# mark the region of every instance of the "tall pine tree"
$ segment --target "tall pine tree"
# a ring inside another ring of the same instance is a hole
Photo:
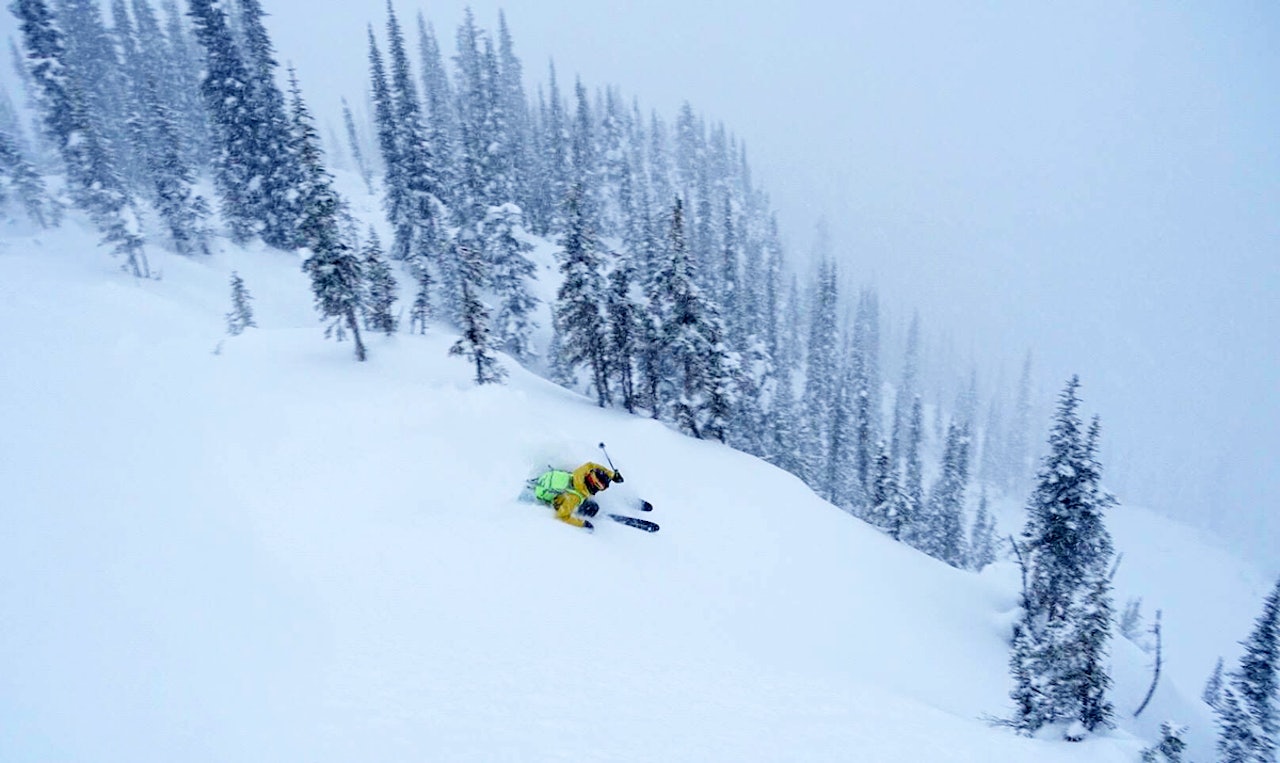
[[[1105,695],[1111,681],[1104,661],[1113,618],[1109,593],[1109,568],[1114,549],[1103,521],[1103,513],[1114,501],[1100,486],[1100,466],[1096,459],[1099,427],[1096,419],[1086,434],[1079,418],[1078,378],[1072,378],[1062,393],[1049,440],[1049,452],[1040,469],[1036,488],[1028,503],[1028,521],[1017,544],[1024,575],[1023,614],[1015,630],[1010,669],[1016,682],[1012,694],[1018,711],[1011,724],[1029,735],[1049,724],[1063,724],[1067,739],[1079,739],[1087,733],[1110,727],[1113,710]]]
[[[1236,670],[1231,673],[1215,707],[1218,715],[1219,737],[1217,745],[1221,763],[1274,763],[1280,744],[1280,636],[1280,580],[1268,597],[1249,637],[1242,643],[1245,651]]]

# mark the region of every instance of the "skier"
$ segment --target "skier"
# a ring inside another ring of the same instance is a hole
[[[593,462],[586,462],[572,472],[552,468],[536,479],[534,486],[534,495],[538,500],[548,504],[555,509],[557,518],[569,524],[589,530],[594,530],[588,518],[596,516],[600,506],[590,497],[608,488],[612,482],[624,482],[621,473]]]

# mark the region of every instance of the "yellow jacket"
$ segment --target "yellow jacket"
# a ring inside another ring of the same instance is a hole
[[[584,519],[573,514],[576,510],[590,495],[585,483],[585,478],[588,473],[599,468],[609,475],[611,481],[617,476],[613,470],[593,462],[586,462],[572,472],[572,488],[555,497],[552,502],[557,518],[565,522],[578,527],[583,527],[585,523]]]

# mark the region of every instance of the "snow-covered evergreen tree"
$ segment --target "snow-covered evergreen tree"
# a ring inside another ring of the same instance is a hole
[[[532,151],[533,131],[523,81],[523,68],[515,52],[514,42],[504,12],[499,10],[498,48],[498,75],[494,97],[500,107],[502,118],[499,128],[504,136],[503,146],[505,155],[504,166],[508,168],[514,196],[513,201],[523,210],[534,203],[533,176],[536,169],[533,159],[530,155]]]
[[[584,214],[581,197],[582,189],[575,184],[570,190],[566,205],[568,219],[565,233],[561,240],[560,270],[564,278],[558,291],[553,313],[560,360],[566,370],[585,365],[590,375],[590,381],[600,407],[606,407],[612,400],[609,379],[608,341],[600,305],[600,296],[604,291],[599,241]]]
[[[460,188],[457,178],[456,164],[459,139],[455,97],[433,28],[420,12],[417,17],[419,36],[420,64],[422,68],[423,101],[426,135],[431,155],[437,160],[440,188],[440,202],[449,207],[457,207],[456,191]]]
[[[341,219],[343,203],[333,186],[333,180],[323,163],[323,155],[308,112],[299,95],[294,104],[293,115],[295,147],[300,165],[305,171],[298,198],[299,219],[298,230],[303,243],[310,253],[303,263],[303,270],[310,275],[316,306],[322,317],[331,321],[326,328],[326,334],[342,342],[348,329],[354,339],[356,360],[365,361],[367,354],[360,335],[358,316],[365,303],[365,273],[359,253],[342,230]]]
[[[881,417],[879,357],[879,306],[877,294],[868,288],[860,296],[854,324],[852,354],[853,427],[855,435],[852,452],[856,478],[855,501],[865,507],[868,502],[866,497],[872,492],[875,475],[876,444],[880,438]]]
[[[300,215],[296,202],[299,189],[304,182],[305,169],[291,149],[291,121],[286,112],[285,98],[275,79],[276,62],[272,45],[263,21],[264,13],[259,0],[236,0],[244,63],[249,75],[248,99],[249,116],[252,126],[248,155],[238,158],[253,165],[253,186],[249,192],[249,201],[255,212],[262,240],[270,246],[288,250],[302,245],[297,228]]]
[[[1201,697],[1205,703],[1216,710],[1221,699],[1224,685],[1224,659],[1219,657],[1211,674],[1207,681],[1202,693]]]
[[[462,310],[461,321],[462,335],[449,350],[449,354],[463,356],[475,365],[475,381],[477,385],[500,383],[506,378],[507,373],[494,356],[489,327],[489,311],[479,297],[479,287],[483,277],[485,255],[481,248],[482,244],[478,236],[463,231],[455,242],[457,249],[456,260],[459,264],[462,290]]]
[[[86,212],[116,254],[124,257],[126,269],[139,278],[150,275],[136,210],[113,163],[104,138],[97,128],[83,91],[88,85],[86,51],[82,50],[78,65],[70,62],[75,58],[68,49],[65,37],[52,11],[44,0],[15,0],[10,7],[19,21],[26,51],[26,65],[36,89],[36,105],[43,119],[47,136],[61,157],[66,170],[68,190],[75,205]],[[80,15],[89,17],[87,25],[96,34],[100,27],[94,7],[92,15],[85,11]]]
[[[229,28],[226,16],[220,5],[212,0],[190,0],[190,11],[196,39],[204,49],[204,75],[199,86],[211,125],[213,152],[212,162],[215,185],[219,193],[222,216],[234,241],[245,242],[258,231],[257,200],[249,191],[261,183],[255,149],[258,145],[256,116],[252,109],[250,74]]]
[[[141,89],[140,102],[148,109],[146,131],[151,149],[147,155],[147,170],[153,184],[156,209],[167,228],[175,250],[182,255],[209,254],[209,232],[206,221],[211,211],[205,199],[194,191],[195,175],[184,156],[178,132],[180,128],[171,109],[162,100],[154,81],[148,80]]]
[[[342,105],[343,119],[349,147],[356,168],[364,182],[369,193],[373,194],[372,175],[372,170],[366,161],[352,112],[345,98],[342,98]]]
[[[898,524],[901,528],[900,539],[915,547],[919,548],[924,536],[923,520],[925,507],[924,501],[922,448],[924,429],[922,400],[917,393],[912,402],[904,442],[904,475],[903,479],[904,515]]]
[[[601,198],[603,185],[601,181],[598,156],[595,143],[594,126],[595,122],[585,86],[579,78],[575,84],[576,107],[571,134],[570,153],[571,166],[570,171],[571,182],[580,190],[578,202],[582,214],[599,234],[600,216],[602,204]]]
[[[396,16],[388,3],[388,59],[390,78],[389,105],[392,117],[389,127],[395,148],[392,157],[384,156],[387,169],[388,215],[397,234],[392,259],[413,259],[412,267],[424,273],[435,270],[443,287],[444,307],[452,319],[460,318],[462,291],[458,288],[458,264],[446,256],[444,221],[445,212],[441,204],[441,174],[423,123],[421,105],[408,58],[403,35]],[[479,219],[467,221],[478,226]],[[392,162],[397,164],[393,173]]]
[[[803,400],[804,434],[800,443],[801,457],[809,464],[808,473],[815,474],[827,463],[830,439],[830,429],[836,413],[837,396],[839,391],[836,366],[838,329],[836,323],[836,315],[838,300],[836,264],[832,261],[826,259],[820,263],[812,304]],[[819,493],[829,500],[833,499],[834,482],[828,480],[826,489],[819,488]]]
[[[237,272],[233,271],[230,279],[231,289],[232,309],[226,316],[228,333],[233,336],[240,335],[247,327],[256,327],[251,306],[252,298],[243,280]]]
[[[398,327],[398,319],[392,312],[392,308],[398,297],[398,287],[375,230],[371,227],[363,251],[363,268],[366,280],[366,291],[367,297],[364,304],[366,327],[372,331],[380,331],[389,336],[395,333]]]
[[[948,427],[940,474],[929,496],[926,506],[927,520],[923,527],[923,543],[917,546],[921,550],[957,568],[966,567],[967,551],[964,535],[964,522],[965,492],[968,476],[968,437],[962,426],[953,421]]]
[[[1274,763],[1280,741],[1280,614],[1280,579],[1268,596],[1250,635],[1242,644],[1245,650],[1237,669],[1231,673],[1216,706],[1219,729],[1218,750],[1222,763]]]
[[[47,195],[42,177],[23,153],[15,136],[7,130],[0,128],[0,176],[4,181],[6,191],[15,195],[29,219],[41,227],[49,227],[52,221],[52,216],[49,209],[50,201]]]
[[[900,463],[905,451],[905,440],[911,409],[917,390],[920,337],[920,320],[918,310],[913,315],[908,331],[901,381],[895,395],[890,451],[891,457],[896,465]]]
[[[537,327],[534,313],[540,301],[531,293],[531,285],[536,273],[536,265],[527,257],[534,247],[526,237],[521,221],[521,210],[512,202],[489,209],[483,228],[484,248],[488,258],[488,283],[498,302],[497,312],[493,324],[495,345],[521,362],[531,360],[537,354],[531,343],[531,334]]]
[[[608,292],[605,307],[609,328],[609,358],[612,380],[618,392],[622,406],[630,413],[634,413],[640,404],[641,394],[636,381],[637,366],[641,357],[645,328],[642,306],[638,304],[632,295],[632,284],[633,270],[626,254],[619,254],[608,278]]]
[[[723,340],[723,325],[693,280],[685,235],[683,202],[677,199],[671,215],[666,262],[655,277],[652,308],[661,316],[659,340],[670,359],[671,376],[662,385],[666,392],[660,395],[669,408],[671,418],[681,430],[696,437],[723,437],[724,418],[732,410],[732,393],[730,387],[733,360],[727,356]]]
[[[489,76],[497,73],[488,71],[482,48],[488,38],[477,28],[472,11],[468,8],[457,31],[455,64],[457,73],[457,91],[456,98],[458,122],[460,178],[455,211],[461,215],[460,224],[469,224],[489,205],[511,201],[512,193],[504,193],[500,201],[492,191],[491,183],[508,185],[509,177],[497,178],[495,137],[490,121],[492,104],[489,93]]]
[[[905,504],[906,498],[901,488],[896,466],[893,461],[887,444],[882,440],[877,443],[877,453],[875,461],[876,476],[870,498],[870,507],[867,519],[886,532],[895,540],[900,538],[905,517]]]
[[[157,80],[166,92],[166,101],[170,104],[179,120],[186,160],[194,167],[204,168],[211,162],[212,150],[209,117],[201,92],[200,75],[203,65],[198,59],[191,36],[184,22],[185,17],[175,0],[162,0],[165,17],[164,44],[157,49],[161,61],[163,76]],[[135,4],[135,18],[144,19],[146,15],[136,10],[143,0],[137,0]],[[144,49],[156,43],[144,38],[140,41],[140,48]]]
[[[995,519],[989,511],[986,491],[984,487],[980,495],[978,509],[970,534],[968,562],[970,569],[980,572],[996,560],[996,550]]]
[[[703,402],[699,410],[699,428],[705,438],[727,442],[734,415],[738,405],[738,392],[735,380],[739,373],[738,356],[729,349],[726,329],[714,302],[706,300],[701,302],[701,327],[707,348],[701,380]]]
[[[1113,552],[1110,536],[1103,523],[1103,513],[1115,500],[1100,487],[1100,466],[1096,459],[1099,429],[1096,418],[1086,434],[1078,415],[1078,378],[1072,378],[1061,396],[1049,440],[1049,452],[1040,468],[1037,486],[1028,503],[1028,520],[1017,545],[1024,575],[1023,614],[1015,631],[1011,669],[1016,683],[1012,694],[1018,709],[1012,724],[1026,733],[1033,733],[1047,724],[1065,724],[1064,735],[1071,740],[1111,725],[1112,709],[1105,696],[1111,680],[1105,666],[1106,646],[1112,626],[1109,586],[1109,566]]]
[[[1186,748],[1186,743],[1183,738],[1187,729],[1170,721],[1164,721],[1161,725],[1161,740],[1156,746],[1144,750],[1141,757],[1142,763],[1182,763],[1183,759],[1182,755]]]

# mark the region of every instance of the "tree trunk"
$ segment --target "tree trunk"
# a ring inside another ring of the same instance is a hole
[[[354,308],[348,308],[346,317],[347,317],[349,327],[352,332],[355,346],[355,351],[356,359],[362,362],[367,359],[367,353],[359,332],[358,322],[355,313]]]

